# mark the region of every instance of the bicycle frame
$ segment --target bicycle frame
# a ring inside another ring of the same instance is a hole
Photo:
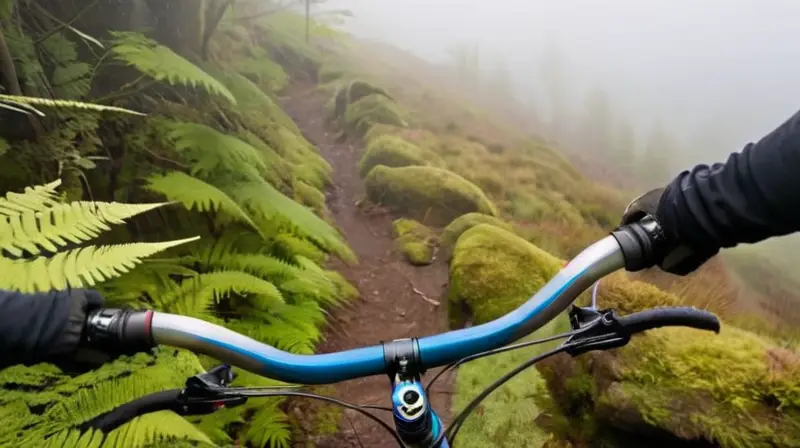
[[[394,421],[402,440],[411,446],[429,446],[439,438],[442,431],[442,422],[430,406],[420,380],[421,374],[431,368],[445,365],[474,354],[501,347],[517,340],[540,328],[563,311],[592,283],[606,275],[625,266],[622,247],[615,236],[608,236],[588,247],[576,257],[531,298],[517,309],[493,321],[477,326],[417,339],[401,339],[382,344],[335,353],[308,355],[297,355],[282,351],[222,327],[189,317],[148,311],[145,320],[150,322],[151,337],[155,343],[183,348],[205,354],[263,376],[291,383],[306,384],[326,384],[384,373],[390,374]],[[440,447],[448,447],[448,442],[442,438]]]

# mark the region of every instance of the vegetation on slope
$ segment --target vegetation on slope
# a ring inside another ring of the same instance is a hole
[[[434,94],[426,84],[390,60],[400,52],[373,52],[363,46],[345,56],[361,79],[390,88],[392,98],[410,112],[412,126],[375,125],[363,135],[368,142],[388,135],[402,138],[438,155],[449,169],[481,188],[498,209],[497,216],[510,222],[518,236],[491,223],[482,223],[457,234],[451,269],[450,301],[453,321],[484,322],[516,307],[542,282],[559,269],[559,258],[569,258],[614,227],[624,206],[624,195],[585,179],[557,154],[537,140],[496,123],[450,96]],[[722,334],[716,337],[688,330],[658,330],[637,338],[627,347],[610,353],[593,354],[573,360],[563,356],[543,367],[552,399],[530,378],[528,396],[547,410],[546,429],[579,446],[613,436],[619,442],[652,443],[660,440],[669,446],[696,439],[720,446],[795,446],[797,418],[793,395],[797,353],[766,338],[732,327],[728,319]],[[733,317],[730,284],[719,280],[717,263],[711,263],[695,275],[677,282],[646,273],[635,276],[664,286],[680,295],[670,294],[653,285],[614,275],[601,282],[599,304],[624,314],[649,307],[691,304]],[[471,429],[474,439],[495,442],[532,426],[538,411],[511,413],[489,411],[525,385],[515,383],[497,391],[499,402],[486,406]],[[475,378],[496,378],[491,360],[461,366],[457,381],[456,407],[463,405],[482,383]],[[342,70],[334,82],[344,86],[351,76]],[[531,277],[530,291],[514,289]],[[614,434],[598,431],[605,426]]]
[[[330,168],[276,104],[273,93],[287,83],[287,74],[313,77],[321,55],[303,40],[302,22],[290,14],[278,13],[243,22],[234,18],[260,13],[264,2],[225,1],[95,2],[80,7],[61,1],[33,3],[11,0],[0,3],[0,55],[3,79],[5,91],[0,108],[0,167],[0,187],[11,193],[0,204],[0,262],[10,274],[0,279],[0,287],[25,291],[92,285],[104,293],[109,305],[154,309],[202,318],[290,352],[312,353],[322,334],[326,310],[358,295],[341,276],[322,267],[329,255],[356,261],[337,231],[326,222],[323,190],[329,181]],[[166,411],[137,419],[108,434],[78,431],[80,424],[127,401],[158,390],[180,387],[187,378],[216,362],[181,350],[162,349],[75,372],[51,365],[15,366],[0,371],[0,444],[19,446],[115,446],[208,445],[289,446],[290,430],[279,399],[252,400],[247,405],[188,420]],[[234,385],[274,385],[273,381],[241,371]],[[313,34],[326,30],[314,24]]]

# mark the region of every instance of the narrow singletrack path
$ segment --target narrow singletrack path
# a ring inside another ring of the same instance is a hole
[[[309,84],[297,84],[286,89],[282,101],[284,109],[293,119],[309,141],[320,149],[321,153],[333,168],[333,184],[327,193],[327,204],[335,221],[359,259],[359,264],[350,266],[336,260],[331,266],[347,278],[361,292],[361,297],[350,306],[333,311],[324,341],[317,352],[324,353],[370,345],[398,338],[425,336],[447,331],[447,307],[445,294],[448,278],[447,260],[437,259],[430,266],[416,267],[407,264],[394,245],[391,226],[393,217],[381,209],[358,207],[365,196],[363,184],[356,168],[364,146],[359,142],[337,142],[337,132],[325,127],[324,105],[328,98]],[[313,440],[317,447],[343,448],[350,447],[390,447],[396,445],[391,435],[374,422],[352,410],[345,410],[337,434]],[[390,383],[386,375],[342,382],[333,387],[333,396],[352,403],[390,406]],[[430,399],[434,407],[447,424],[453,378],[449,373],[438,380]],[[391,425],[391,414],[383,411],[374,411]],[[422,295],[441,303],[437,307],[424,299]],[[429,380],[433,371],[425,375]]]

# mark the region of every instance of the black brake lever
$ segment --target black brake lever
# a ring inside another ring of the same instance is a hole
[[[564,351],[574,357],[595,350],[606,350],[625,346],[630,340],[631,334],[623,328],[618,319],[614,310],[610,309],[602,310],[597,310],[593,308],[573,306],[569,314],[573,330],[580,331],[563,342]]]
[[[178,397],[177,401],[182,415],[202,415],[211,413],[223,407],[233,407],[241,405],[247,402],[248,398],[255,397],[279,396],[282,392],[295,391],[303,386],[275,386],[253,387],[228,387],[235,377],[230,365],[224,364],[215,367],[204,373],[196,375],[186,380],[185,387]]]

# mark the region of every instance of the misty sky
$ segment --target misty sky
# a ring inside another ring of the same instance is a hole
[[[436,62],[448,59],[448,50],[458,43],[480,43],[484,60],[503,54],[514,71],[519,94],[544,104],[537,62],[548,44],[555,44],[564,55],[568,83],[578,103],[590,84],[599,84],[608,91],[615,104],[637,119],[636,127],[643,131],[658,116],[689,146],[702,146],[690,162],[710,162],[769,132],[800,107],[800,48],[798,23],[800,0],[495,0],[330,0],[329,4],[350,9],[355,15],[346,28],[359,36],[382,39]]]

